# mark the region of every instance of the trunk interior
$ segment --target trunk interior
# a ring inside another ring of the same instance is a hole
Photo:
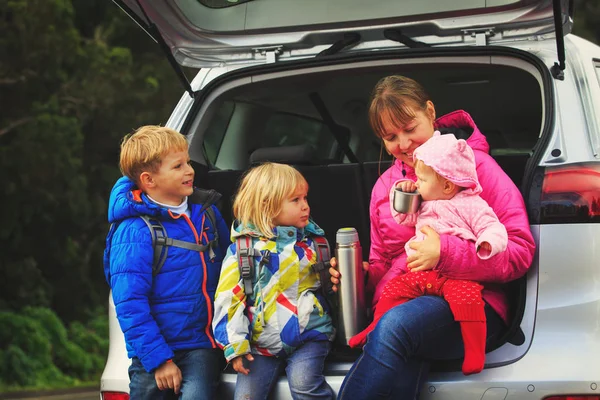
[[[369,61],[297,68],[285,71],[265,72],[256,69],[249,75],[237,74],[235,78],[215,87],[207,94],[192,125],[190,153],[196,169],[196,186],[215,188],[223,195],[221,209],[228,224],[232,223],[231,206],[241,176],[252,164],[268,160],[292,164],[302,172],[310,185],[309,198],[312,217],[325,231],[330,244],[335,244],[335,232],[341,227],[354,226],[359,232],[365,261],[369,254],[369,204],[372,188],[379,175],[391,164],[391,158],[382,149],[380,141],[373,133],[368,121],[368,110],[371,91],[380,78],[394,74],[409,76],[422,84],[431,96],[438,116],[460,109],[468,111],[489,142],[492,156],[521,190],[527,162],[544,128],[545,103],[542,74],[526,60],[516,57],[474,55]],[[514,325],[504,339],[522,344],[523,340],[517,333],[526,296],[523,279],[512,283],[515,315]],[[351,361],[358,353],[337,342],[331,356],[335,361]],[[441,369],[460,370],[460,363],[438,364]]]

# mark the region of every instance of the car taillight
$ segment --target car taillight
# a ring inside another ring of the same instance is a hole
[[[600,164],[587,164],[575,164],[564,166],[546,168],[542,188],[540,210],[540,222],[553,224],[560,223],[583,223],[600,222]]]
[[[589,395],[591,396],[587,396],[583,395],[585,396],[554,396],[545,398],[544,400],[600,400],[600,396],[595,396]]]
[[[129,400],[130,398],[129,394],[121,392],[101,392],[103,400]]]

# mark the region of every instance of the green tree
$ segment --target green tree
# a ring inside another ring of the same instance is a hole
[[[106,201],[113,182],[119,176],[117,161],[120,137],[140,125],[164,123],[182,90],[173,72],[156,45],[111,2],[98,0],[8,0],[0,3],[0,94],[3,108],[0,118],[0,183],[4,190],[3,206],[0,210],[0,238],[2,245],[0,256],[0,308],[16,310],[28,305],[52,307],[66,321],[85,318],[98,304],[105,304],[108,291],[102,272],[102,254],[106,229]]]
[[[574,11],[573,16],[574,22],[573,33],[597,44],[600,43],[600,0],[574,0]]]

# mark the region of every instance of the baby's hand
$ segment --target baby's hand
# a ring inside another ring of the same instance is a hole
[[[396,187],[401,189],[403,191],[401,192],[406,192],[408,193],[413,192],[417,189],[415,183],[409,180],[407,180],[399,183]]]
[[[241,373],[245,375],[249,374],[250,370],[245,368],[243,364],[243,358],[245,357],[248,361],[252,362],[254,360],[253,356],[249,353],[248,354],[234,358],[231,362],[233,368],[236,372]]]
[[[490,254],[492,250],[492,248],[489,242],[481,242],[477,250],[478,252],[482,252],[484,254]]]

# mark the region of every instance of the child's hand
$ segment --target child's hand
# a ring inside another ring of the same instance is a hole
[[[234,358],[231,362],[233,368],[236,372],[241,373],[245,375],[249,374],[250,370],[245,368],[243,364],[243,358],[245,357],[248,361],[252,362],[254,360],[253,356],[249,353],[248,354]]]
[[[480,252],[484,254],[488,254],[488,255],[492,252],[492,248],[490,243],[488,242],[481,242],[477,250],[478,254]]]
[[[487,252],[490,253],[492,252],[492,245],[487,242],[481,242],[480,246],[479,244],[479,248],[480,252],[482,250]]]
[[[404,192],[409,193],[414,192],[417,188],[415,183],[409,180],[405,180],[405,181],[400,182],[396,187],[401,189],[403,193]]]
[[[337,292],[341,277],[341,273],[337,270],[337,261],[335,257],[330,258],[330,264],[331,266],[329,270],[330,278],[332,284],[332,288],[333,292]],[[363,262],[363,270],[368,272],[369,268],[369,263],[367,262]]]
[[[160,367],[155,370],[155,379],[159,390],[174,389],[175,394],[179,394],[180,389],[182,380],[182,374],[180,370],[174,362],[170,361],[163,363]]]

